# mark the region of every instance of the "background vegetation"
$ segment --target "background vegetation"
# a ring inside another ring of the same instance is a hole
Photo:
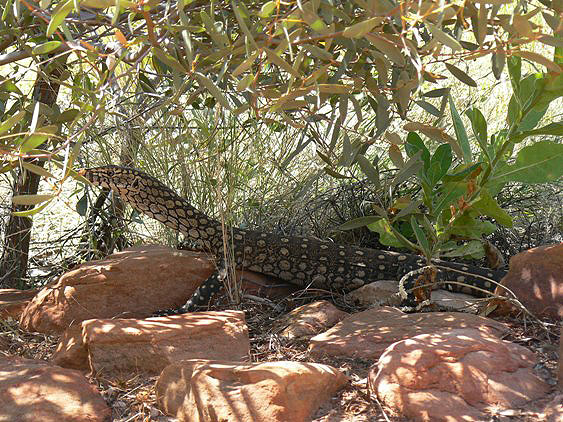
[[[246,1],[242,2],[85,0],[42,1],[8,0],[0,9],[0,144],[4,225],[0,282],[4,288],[30,285],[29,246],[35,267],[58,262],[56,270],[147,238],[176,244],[178,237],[99,193],[74,182],[77,167],[111,163],[141,168],[173,187],[200,209],[234,224],[292,233],[306,233],[378,247],[407,247],[427,256],[483,257],[483,238],[494,239],[505,256],[527,247],[561,240],[563,221],[561,210],[563,57],[561,2],[488,0],[480,2],[447,1]],[[361,229],[343,233],[334,229]]]

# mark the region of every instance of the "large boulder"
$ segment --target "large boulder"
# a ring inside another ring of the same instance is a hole
[[[160,407],[165,413],[177,417],[180,422],[228,421],[251,422],[301,422],[308,421],[319,406],[347,384],[348,378],[338,370],[330,366],[312,363],[291,362],[287,361],[243,364],[234,362],[190,360],[171,365],[165,368],[157,381],[156,388],[157,399]]]
[[[84,320],[110,318],[143,318],[149,316],[158,310],[176,308],[183,305],[199,285],[213,273],[215,266],[206,254],[192,251],[180,251],[162,246],[144,246],[128,249],[109,256],[105,259],[86,263],[60,277],[57,283],[46,287],[38,293],[28,305],[20,319],[21,327],[26,330],[50,334],[60,333],[73,324],[77,324]]]
[[[38,292],[37,290],[0,289],[0,319],[5,319],[10,318],[19,319],[21,314],[31,300]]]
[[[522,346],[508,342],[474,328],[466,328],[420,335],[392,344],[381,356],[378,362],[370,371],[368,383],[369,392],[388,406],[394,414],[420,421],[431,422],[466,421],[480,421],[488,419],[484,413],[489,406],[496,406],[501,409],[521,406],[530,401],[544,396],[551,388],[533,373],[533,367],[536,361],[534,353]]]
[[[522,304],[531,312],[537,316],[553,318],[559,320],[563,318],[563,243],[539,247],[524,251],[510,258],[509,271],[501,282],[502,286],[498,286],[494,293],[508,297],[512,296],[505,290],[505,287],[514,293]]]
[[[98,422],[111,422],[111,411],[97,390],[80,372],[55,366],[47,362],[14,357],[0,357],[0,421],[13,422],[75,422],[79,421]]]
[[[397,309],[389,307],[379,307],[350,315],[327,331],[312,338],[310,342],[309,349],[312,355],[317,356],[327,355],[334,356],[342,356],[366,359],[378,359],[385,349],[393,343],[423,333],[431,333],[439,330],[444,331],[460,328],[470,328],[474,327],[487,333],[499,336],[508,331],[508,327],[502,323],[483,317],[471,314],[454,312],[442,312],[415,314],[406,314]]]
[[[142,373],[148,375],[158,375],[168,365],[182,360],[199,358],[238,361],[248,360],[250,352],[249,338],[244,313],[240,311],[225,311],[221,312],[196,312],[187,314],[138,320],[132,319],[88,320],[70,328],[63,336],[52,359],[57,365],[83,370],[87,370],[113,378],[132,373]]]

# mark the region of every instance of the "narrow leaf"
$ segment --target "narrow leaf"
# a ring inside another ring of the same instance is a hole
[[[380,177],[378,169],[363,155],[359,154],[356,158],[356,160],[360,166],[361,170],[367,177],[374,186],[375,191],[380,189]]]
[[[17,195],[12,197],[12,203],[16,205],[35,205],[53,199],[56,195],[39,194],[35,195]]]
[[[477,83],[468,75],[460,69],[448,63],[444,63],[449,72],[455,77],[462,82],[472,87],[477,87]]]
[[[218,102],[226,109],[231,110],[231,107],[227,99],[211,79],[204,75],[198,72],[194,72],[194,75],[200,84],[205,87]]]
[[[349,221],[339,226],[337,230],[350,230],[366,226],[375,222],[382,218],[379,216],[364,216]]]

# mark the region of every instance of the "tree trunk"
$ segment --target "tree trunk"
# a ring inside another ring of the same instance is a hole
[[[29,287],[25,281],[27,272],[32,223],[32,219],[25,217],[18,217],[11,214],[7,224],[3,243],[4,247],[2,257],[0,261],[0,287],[9,288],[24,288]],[[55,105],[60,86],[58,79],[62,73],[64,61],[55,67],[53,62],[44,66],[51,68],[48,79],[44,77],[44,73],[40,71],[34,86],[33,99],[49,106]],[[30,195],[37,194],[40,180],[40,176],[22,168],[18,168],[13,189],[13,195]],[[33,206],[18,205],[12,204],[11,212],[30,210]],[[43,160],[31,159],[33,164],[43,167],[45,163]]]

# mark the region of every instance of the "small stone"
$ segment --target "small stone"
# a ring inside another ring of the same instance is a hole
[[[349,314],[336,308],[332,303],[323,300],[300,306],[283,317],[276,323],[276,327],[281,331],[281,336],[290,339],[307,336],[311,336],[316,334],[331,327]]]

